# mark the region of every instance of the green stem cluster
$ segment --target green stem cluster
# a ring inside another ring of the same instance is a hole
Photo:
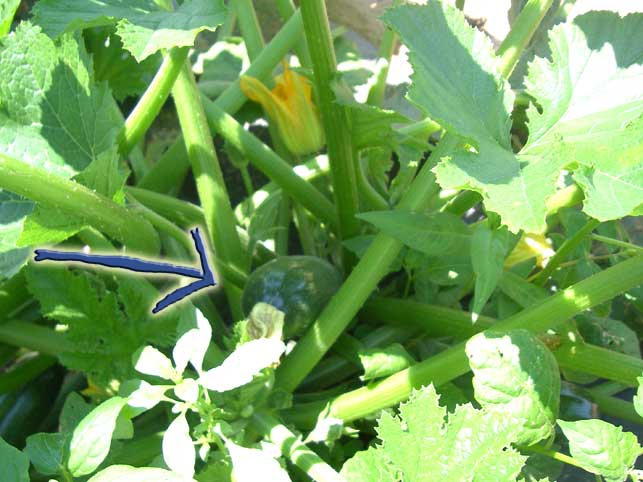
[[[330,164],[332,184],[338,215],[340,238],[346,239],[359,234],[359,222],[356,216],[358,209],[358,199],[355,152],[350,131],[350,120],[347,108],[336,103],[331,87],[337,72],[335,53],[324,0],[302,0],[300,7],[304,24],[304,30],[310,50],[315,77],[316,91],[327,144],[327,150]]]
[[[153,228],[146,220],[124,207],[76,182],[57,176],[53,176],[44,169],[33,167],[21,161],[0,153],[0,188],[13,192],[41,204],[61,211],[77,218],[114,238],[135,252],[139,251],[151,254],[157,254],[160,248],[158,236]]]
[[[247,269],[248,264],[237,233],[234,215],[207,123],[201,99],[190,66],[186,63],[178,76],[173,88],[173,95],[187,150],[195,180],[208,231],[212,240],[217,257],[227,264],[234,266],[243,272]],[[235,288],[223,282],[235,318],[241,316],[238,294]]]
[[[643,256],[637,256],[594,275],[505,320],[501,321],[494,325],[493,330],[504,331],[520,328],[539,333],[557,325],[583,311],[604,302],[633,287],[643,283]],[[414,388],[419,388],[430,383],[441,385],[469,371],[469,366],[464,349],[465,345],[463,341],[431,358],[393,375],[373,386],[361,388],[343,395],[332,401],[330,405],[330,416],[343,419],[347,421],[362,417],[374,411],[394,405],[408,398]],[[614,356],[610,351],[610,357]]]

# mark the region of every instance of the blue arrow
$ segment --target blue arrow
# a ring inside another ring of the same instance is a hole
[[[159,274],[176,274],[198,279],[197,280],[168,294],[154,306],[151,313],[157,313],[178,301],[202,289],[217,284],[209,264],[199,229],[196,228],[190,231],[200,260],[201,269],[164,263],[125,256],[95,255],[75,252],[57,251],[42,249],[35,250],[35,261],[57,261],[76,262],[128,270],[142,273]]]

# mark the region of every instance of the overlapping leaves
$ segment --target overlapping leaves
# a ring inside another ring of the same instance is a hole
[[[415,71],[409,98],[451,132],[460,135],[471,144],[471,148],[455,150],[444,156],[436,169],[437,180],[445,188],[465,188],[480,192],[488,210],[497,212],[511,231],[539,232],[545,228],[546,200],[555,193],[557,181],[563,169],[570,170],[585,193],[585,212],[601,220],[613,219],[637,212],[643,200],[643,170],[641,138],[643,134],[643,92],[640,88],[643,78],[643,68],[640,50],[632,47],[643,42],[643,15],[635,14],[622,18],[609,12],[592,12],[576,19],[574,23],[557,25],[550,33],[551,60],[535,58],[524,84],[537,103],[528,110],[530,136],[526,145],[515,155],[510,142],[511,111],[514,96],[507,82],[499,74],[490,41],[481,33],[468,26],[462,14],[452,7],[431,1],[426,6],[402,6],[388,12],[384,19],[398,32],[411,51],[410,59]]]
[[[62,33],[90,27],[116,24],[116,34],[121,38],[124,48],[131,52],[139,62],[160,50],[180,46],[192,46],[196,35],[203,30],[212,30],[225,20],[225,8],[222,0],[186,0],[174,11],[162,10],[154,0],[96,0],[89,2],[82,0],[42,0],[34,9],[35,20],[49,36],[55,37]]]

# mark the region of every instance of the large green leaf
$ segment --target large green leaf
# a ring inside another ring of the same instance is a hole
[[[641,448],[634,433],[624,432],[621,428],[604,421],[595,419],[572,422],[558,420],[558,424],[569,441],[570,454],[589,472],[602,475],[609,482],[620,482],[624,480],[641,452]]]
[[[480,192],[488,210],[499,213],[511,231],[541,232],[545,227],[546,201],[556,192],[556,183],[563,169],[570,169],[586,194],[585,211],[600,220],[615,219],[635,212],[643,201],[643,168],[640,139],[643,135],[643,104],[641,50],[633,47],[643,42],[643,15],[635,14],[622,19],[618,15],[606,12],[592,12],[576,19],[574,23],[557,25],[550,33],[551,62],[539,57],[532,62],[525,84],[538,105],[528,108],[530,138],[518,155],[512,151],[509,133],[509,113],[513,96],[506,81],[499,77],[489,43],[481,34],[467,25],[462,15],[454,9],[431,1],[427,6],[402,6],[391,11],[384,17],[399,33],[411,51],[410,58],[415,71],[410,98],[450,131],[466,138],[473,145],[472,149],[454,151],[444,156],[436,168],[437,181],[445,188],[465,188]]]
[[[485,408],[496,410],[503,416],[508,416],[522,425],[516,442],[523,445],[531,445],[549,437],[554,431],[554,425],[558,414],[560,390],[560,377],[556,361],[550,351],[536,338],[526,330],[514,330],[506,334],[480,333],[469,340],[466,345],[466,352],[474,375],[473,382],[476,400]]]
[[[498,413],[475,409],[471,404],[461,405],[448,415],[446,409],[438,404],[439,398],[433,385],[414,392],[408,402],[400,405],[399,416],[384,412],[378,422],[377,431],[382,444],[366,452],[360,452],[352,459],[346,463],[344,473],[350,474],[373,461],[371,468],[364,468],[366,474],[378,474],[382,479],[357,478],[356,480],[381,480],[385,482],[402,479],[406,482],[469,481],[480,482],[490,480],[497,482],[515,481],[526,459],[510,446],[516,435],[512,418]]]
[[[85,0],[43,0],[34,7],[35,22],[43,27],[44,32],[53,37],[62,33],[90,27],[116,24],[116,34],[121,38],[124,48],[131,52],[137,60],[141,61],[159,50],[182,46],[193,46],[196,35],[203,30],[213,30],[225,20],[225,7],[222,0],[186,0],[174,11],[164,11],[152,0],[96,0],[89,2]]]
[[[4,40],[0,53],[0,152],[47,171],[53,175],[69,178],[76,176],[77,181],[107,196],[122,199],[121,189],[126,175],[119,171],[115,140],[122,122],[106,83],[96,83],[93,79],[90,58],[72,35],[65,35],[56,43],[35,27],[23,22],[15,32]],[[83,226],[82,222],[44,206],[33,208],[33,204],[19,198],[7,199],[0,199],[0,211],[15,210],[16,203],[21,203],[24,212],[21,218],[12,219],[11,236],[3,236],[0,253],[7,261],[1,274],[7,276],[24,264],[24,251],[15,248],[59,242],[74,234]],[[6,227],[5,217],[0,214],[0,225]]]
[[[113,465],[101,471],[90,478],[88,482],[194,482],[193,478],[186,478],[180,475],[165,469],[150,467],[137,468],[125,465]]]
[[[65,436],[61,433],[38,433],[27,437],[25,451],[29,457],[31,462],[39,473],[46,475],[54,475],[61,474],[64,469],[64,463],[63,459],[64,455]]]

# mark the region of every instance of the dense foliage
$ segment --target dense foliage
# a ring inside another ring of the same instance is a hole
[[[381,18],[387,26],[376,59],[365,56],[341,27],[331,31],[323,0],[275,1],[284,26],[266,43],[251,0],[44,0],[25,2],[10,0],[0,4],[0,468],[2,481],[176,482],[197,481],[450,481],[643,480],[637,465],[643,410],[643,249],[640,245],[643,205],[643,12],[590,11],[578,16],[566,1],[526,0],[505,39],[497,46],[462,13],[464,1],[393,5]],[[196,226],[206,233],[218,284],[156,314],[150,308],[177,284],[175,278],[68,264],[32,262],[34,249],[41,247],[165,260],[185,266],[196,263],[188,228]],[[389,80],[398,44],[408,52],[411,79],[394,85]]]

